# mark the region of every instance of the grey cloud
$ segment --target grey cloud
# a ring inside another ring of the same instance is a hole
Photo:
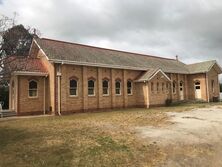
[[[211,1],[203,0],[190,1],[184,0],[140,0],[136,1],[132,0],[87,0],[83,1],[79,0],[66,0],[62,1],[58,0],[36,1],[21,0],[17,2],[13,0],[4,0],[0,7],[0,11],[5,12],[4,14],[9,15],[15,11],[19,13],[18,21],[26,25],[30,25],[36,27],[42,32],[43,36],[63,40],[77,42],[106,47],[162,56],[174,58],[177,53],[181,60],[187,63],[197,62],[203,60],[216,59],[222,66],[222,62],[220,59],[222,51],[221,45],[222,41],[222,35],[221,31],[222,23],[222,2],[218,0]]]

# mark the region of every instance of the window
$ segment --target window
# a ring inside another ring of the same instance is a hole
[[[70,82],[69,93],[70,91],[70,96],[77,96],[77,81],[73,79],[71,79]]]
[[[154,90],[154,85],[152,81],[151,83],[151,92],[155,91]]]
[[[96,81],[92,80],[89,80],[88,83],[88,95],[91,96],[95,96],[95,87],[94,82]]]
[[[109,81],[107,80],[103,80],[102,87],[103,85],[103,95],[109,95]]]
[[[214,85],[214,80],[211,81],[212,90],[213,94],[215,92]]]
[[[164,82],[163,84],[162,82],[162,92],[164,92],[165,86]]]
[[[173,92],[175,95],[176,91],[176,82],[174,80],[173,85]]]
[[[127,93],[128,95],[132,95],[132,82],[131,81],[127,81]]]
[[[115,83],[115,87],[116,95],[121,95],[121,81],[116,81]]]
[[[167,83],[166,84],[166,91],[167,95],[169,92],[169,88],[170,86],[169,85],[171,84]]]
[[[29,97],[37,97],[38,96],[37,91],[37,82],[33,80],[29,82]]]
[[[159,89],[159,83],[157,81],[157,89],[156,87],[158,93]]]

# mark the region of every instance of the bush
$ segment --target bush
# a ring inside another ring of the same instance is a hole
[[[5,104],[1,107],[3,107],[3,109],[8,109],[9,105],[9,88],[4,86],[2,87],[0,87],[0,101],[1,101]]]
[[[167,105],[165,106],[170,106],[172,103],[172,99],[166,99],[165,104]]]

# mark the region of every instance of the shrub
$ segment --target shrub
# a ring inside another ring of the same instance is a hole
[[[172,99],[166,99],[165,104],[167,105],[165,106],[170,106],[172,103]]]

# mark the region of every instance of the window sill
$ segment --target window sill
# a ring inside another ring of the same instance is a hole
[[[27,98],[32,99],[38,99],[38,96],[32,97],[30,96]]]
[[[88,97],[96,97],[96,95],[88,95]]]
[[[78,98],[78,95],[69,95],[70,98]]]
[[[110,94],[104,94],[101,96],[106,97],[110,96],[108,95]]]

